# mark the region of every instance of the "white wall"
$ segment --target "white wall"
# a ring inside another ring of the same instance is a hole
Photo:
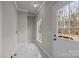
[[[28,14],[20,11],[17,12],[18,16],[17,24],[17,28],[18,34],[17,32],[18,40],[17,42],[20,43],[26,42],[28,39],[28,17],[27,19]]]
[[[52,51],[51,53],[52,49],[52,8],[53,6],[51,2],[46,2],[44,6],[41,8],[39,13],[36,19],[38,21],[40,19],[44,20],[43,21],[42,25],[42,29],[41,29],[43,33],[43,38],[42,43],[39,43],[37,40],[36,38],[36,43],[37,41],[38,45],[40,45],[40,47],[44,49],[44,50],[50,58],[52,55]]]
[[[10,2],[2,2],[2,19],[3,17],[2,22],[2,57],[7,57],[5,58],[9,57],[14,54],[14,53],[16,49],[16,40],[17,40],[16,36],[17,22],[17,18],[16,11],[14,3],[9,1]]]
[[[2,2],[0,2],[0,58],[2,55]]]
[[[29,41],[31,41],[35,40],[35,17],[33,16],[28,16],[28,37]]]

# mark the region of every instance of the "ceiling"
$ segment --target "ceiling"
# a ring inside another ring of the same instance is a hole
[[[44,4],[45,1],[16,1],[17,10],[18,9],[21,11],[27,12],[32,14],[36,14],[38,11],[41,5]],[[53,2],[50,1],[48,2],[53,4],[53,5],[57,3],[57,1],[51,1]],[[34,2],[37,2],[38,7],[35,7],[33,6]]]
[[[43,2],[44,1],[38,1],[40,2],[36,1],[38,6],[39,7],[35,7],[33,6],[34,2],[35,1],[18,1],[16,2],[17,6],[18,9],[26,11],[30,13],[36,14],[38,10]]]

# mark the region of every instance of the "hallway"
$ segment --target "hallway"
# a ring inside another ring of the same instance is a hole
[[[16,56],[13,58],[41,58],[42,57],[38,48],[33,42],[28,42],[26,43],[19,43],[17,46]]]
[[[74,57],[79,58],[79,1],[0,1],[0,58],[70,58]]]

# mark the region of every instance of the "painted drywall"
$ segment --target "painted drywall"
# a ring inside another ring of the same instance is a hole
[[[2,55],[2,2],[0,2],[0,58]]]
[[[17,39],[18,37],[17,43],[23,43],[27,41],[28,39],[28,17],[27,19],[28,14],[20,11],[17,11],[17,19],[18,17],[17,24]]]
[[[28,37],[29,41],[33,41],[35,38],[35,16],[28,16]]]
[[[38,40],[37,42],[37,37],[35,41],[39,44],[37,45],[41,45],[39,46],[43,49],[44,53],[45,51],[49,58],[50,57],[52,56],[52,51],[51,53],[52,49],[52,8],[53,6],[51,2],[46,2],[40,10],[37,17],[36,18],[36,23],[37,23],[38,20],[42,19],[43,20],[42,25],[42,29],[41,29],[43,33],[43,39],[41,44]],[[36,24],[34,24],[36,25],[38,24]],[[37,27],[38,26],[36,26],[36,27]],[[36,30],[35,29],[35,31],[36,31]],[[35,33],[35,35],[36,35],[36,34]]]
[[[16,34],[17,24],[17,20],[16,9],[14,3],[9,1],[10,2],[4,1],[6,2],[2,2],[2,56],[3,58],[7,58],[11,57],[11,54],[12,56],[15,52],[16,48],[16,42],[17,38]]]

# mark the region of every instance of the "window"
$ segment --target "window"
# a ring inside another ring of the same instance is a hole
[[[37,39],[41,44],[42,42],[43,37],[42,39],[43,36],[42,27],[42,19],[41,19],[37,21]]]
[[[57,36],[60,37],[74,40],[79,40],[79,1],[75,1],[77,2],[73,2],[65,6],[57,11],[58,27],[58,32]]]

